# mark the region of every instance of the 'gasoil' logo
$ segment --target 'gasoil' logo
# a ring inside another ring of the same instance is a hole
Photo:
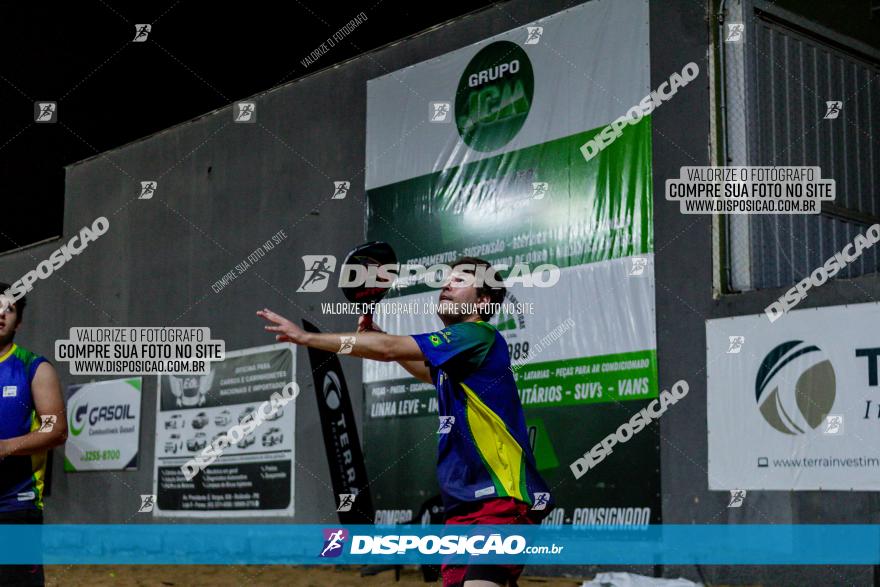
[[[90,409],[88,403],[76,405],[71,411],[70,422],[69,426],[73,435],[77,436],[81,434],[87,423],[91,426],[98,425],[102,423],[113,423],[136,419],[135,415],[131,414],[131,406],[127,404],[115,404],[94,406]]]
[[[818,427],[823,422],[833,406],[836,394],[836,379],[833,367],[825,355],[817,346],[796,340],[782,343],[769,352],[758,369],[755,386],[756,399],[762,416],[775,429],[786,434],[797,435]]]
[[[477,151],[485,152],[499,149],[512,140],[522,127],[528,115],[532,102],[534,90],[534,76],[530,61],[524,50],[516,44],[508,41],[499,41],[486,46],[473,57],[461,76],[455,99],[455,118],[459,133],[465,143]]]

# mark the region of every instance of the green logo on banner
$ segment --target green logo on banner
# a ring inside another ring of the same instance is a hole
[[[88,409],[88,404],[80,405],[74,404],[74,408],[70,412],[70,419],[69,428],[74,436],[78,436],[84,429],[86,422],[86,416]],[[81,424],[78,428],[76,424],[81,421]]]
[[[535,457],[537,468],[541,471],[554,469],[559,466],[559,461],[551,441],[546,427],[542,419],[536,418],[527,420],[527,426],[529,437],[529,442]]]
[[[498,316],[497,327],[496,325],[497,330],[501,331],[508,330],[513,330],[517,328],[516,321],[516,316],[507,313],[503,311],[501,311]]]
[[[517,44],[507,41],[499,41],[486,46],[473,57],[463,73],[458,86],[455,103],[455,119],[462,140],[473,149],[484,152],[498,149],[510,142],[523,126],[531,106],[534,90],[534,78],[531,64],[525,51]]]

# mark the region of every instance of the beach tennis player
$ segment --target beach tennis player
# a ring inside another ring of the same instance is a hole
[[[48,450],[63,444],[67,435],[67,426],[60,383],[54,367],[43,358],[14,343],[16,333],[22,322],[26,302],[24,297],[14,301],[2,293],[10,286],[0,282],[0,386],[2,393],[0,400],[0,524],[42,524],[44,483]],[[41,565],[0,565],[0,586],[44,586],[44,572]]]
[[[406,336],[385,333],[369,319],[361,317],[358,331],[347,333],[311,333],[266,308],[256,313],[268,322],[264,329],[277,335],[275,340],[378,361],[396,361],[413,376],[436,387],[439,400],[439,443],[437,475],[446,513],[446,524],[530,524],[539,522],[552,508],[552,498],[544,481],[539,475],[530,446],[524,417],[505,340],[488,321],[492,316],[492,305],[503,302],[506,291],[503,286],[491,286],[473,279],[482,271],[491,276],[494,270],[486,260],[466,256],[456,262],[440,291],[437,314],[444,326],[437,331]],[[486,587],[497,585],[515,585],[523,567],[519,565],[443,565],[443,586]],[[532,509],[539,502],[542,509]]]

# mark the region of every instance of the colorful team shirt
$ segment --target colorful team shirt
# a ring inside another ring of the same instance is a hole
[[[31,391],[31,385],[38,366],[47,360],[14,344],[10,350],[0,357],[0,388],[3,392],[0,396],[0,439],[6,439],[22,436],[39,428],[40,422],[36,413]],[[0,460],[0,512],[5,512],[32,509],[43,510],[43,486],[46,464],[46,452],[26,456],[11,456]]]
[[[511,497],[527,504],[548,504],[543,509],[550,510],[552,506],[549,490],[539,474],[529,442],[522,407],[510,364],[510,357],[505,340],[492,325],[483,321],[456,324],[432,333],[412,335],[428,361],[432,380],[438,391],[439,415],[438,479],[446,512],[466,503],[501,497]]]

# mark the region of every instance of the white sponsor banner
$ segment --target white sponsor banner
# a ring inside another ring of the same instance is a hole
[[[601,2],[588,2],[438,57],[368,81],[366,189],[371,189],[527,147],[544,143],[607,124],[624,114],[650,92],[648,3],[644,0],[616,0]],[[455,115],[456,89],[460,74],[482,49],[500,41],[508,41],[522,47],[534,71],[535,94],[532,108],[521,130],[512,141],[502,148],[487,152],[474,150],[460,140],[454,119],[447,124],[429,121],[431,103],[449,103],[451,120]]]
[[[862,304],[793,311],[772,324],[763,314],[712,320],[706,322],[707,358],[708,477],[710,490],[750,489],[759,490],[880,490],[880,385],[878,381],[878,359],[880,355],[880,303]]]
[[[66,472],[102,470],[134,470],[138,468],[142,378],[131,378],[69,386],[67,392],[68,438],[65,445],[65,460],[64,467]]]
[[[562,269],[560,280],[553,288],[539,289],[516,286],[509,289],[506,303],[528,307],[533,313],[495,315],[491,320],[511,346],[511,358],[515,365],[525,347],[531,351],[523,354],[524,362],[536,362],[633,352],[656,348],[653,252],[636,257],[628,257]],[[421,311],[438,302],[439,290],[425,293],[382,300],[381,305],[398,307],[375,313],[374,321],[391,334],[413,334],[435,331],[443,326],[437,315]],[[407,378],[411,377],[399,364],[364,360],[364,383]],[[535,346],[567,320],[571,320],[571,328],[550,343]],[[622,312],[631,318],[626,321],[619,320]]]

